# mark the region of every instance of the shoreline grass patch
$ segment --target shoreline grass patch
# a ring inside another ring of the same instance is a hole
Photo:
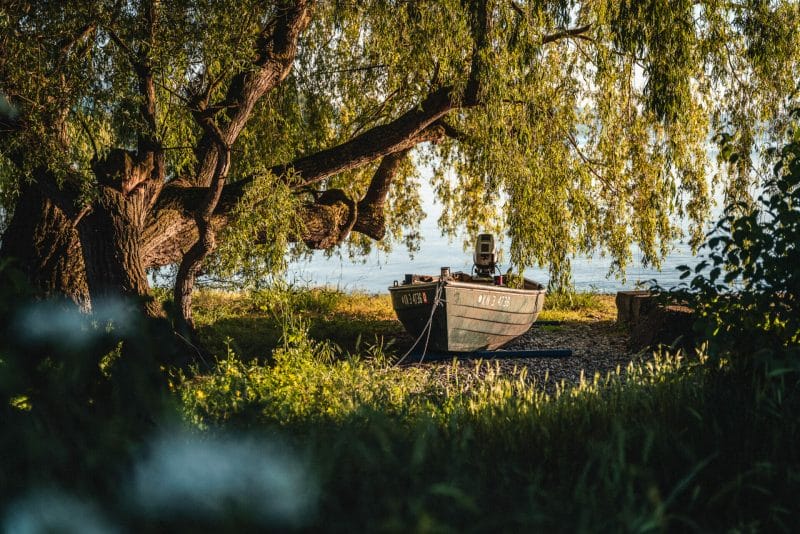
[[[229,345],[243,360],[258,359],[263,362],[269,359],[271,351],[279,347],[286,317],[301,318],[308,322],[308,334],[312,340],[331,343],[345,352],[361,352],[365,346],[382,345],[391,347],[397,340],[406,341],[407,335],[396,317],[388,294],[346,293],[330,288],[311,288],[275,285],[275,287],[247,292],[233,292],[210,289],[200,289],[194,297],[195,309],[194,314],[200,337],[213,354],[226,354]],[[572,322],[590,320],[613,321],[616,313],[613,296],[590,292],[547,294],[544,309],[538,318],[543,321]]]

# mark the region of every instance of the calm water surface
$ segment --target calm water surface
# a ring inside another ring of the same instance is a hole
[[[344,258],[327,258],[320,252],[315,252],[311,259],[291,262],[288,277],[290,282],[302,285],[335,287],[345,291],[385,292],[394,280],[402,281],[405,273],[438,274],[440,267],[449,266],[453,272],[458,271],[471,272],[472,264],[471,251],[462,251],[461,243],[451,243],[437,234],[426,238],[412,260],[403,246],[388,254],[371,253],[365,262],[354,262]],[[680,264],[695,265],[697,261],[687,244],[677,244],[675,249],[665,260],[660,270],[642,267],[635,253],[633,264],[628,269],[624,281],[613,276],[607,277],[611,261],[607,258],[577,257],[572,262],[574,283],[577,289],[612,293],[620,290],[636,288],[637,284],[655,279],[665,288],[679,283],[679,272],[675,269]],[[545,284],[549,277],[546,269],[530,268],[525,271],[525,276]],[[505,272],[509,265],[501,265],[501,271]]]

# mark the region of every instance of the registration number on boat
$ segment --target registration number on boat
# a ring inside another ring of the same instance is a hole
[[[402,304],[408,306],[413,305],[426,304],[428,301],[427,296],[425,292],[414,292],[412,293],[405,293],[400,296],[400,300]]]
[[[479,294],[477,298],[477,302],[479,306],[489,307],[504,308],[509,308],[511,303],[511,297],[507,295]]]

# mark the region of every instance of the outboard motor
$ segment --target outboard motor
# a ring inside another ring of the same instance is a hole
[[[496,266],[496,250],[494,238],[492,234],[479,234],[476,240],[473,258],[474,264],[473,268],[477,277],[488,279],[492,279]]]

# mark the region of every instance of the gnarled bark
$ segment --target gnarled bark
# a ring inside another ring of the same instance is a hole
[[[323,192],[312,205],[306,208],[303,219],[305,228],[302,238],[306,245],[313,249],[326,249],[332,247],[346,239],[353,227],[358,217],[357,204],[347,196],[344,191],[337,189],[331,189]]]
[[[82,248],[88,288],[93,301],[111,299],[138,300],[145,311],[152,316],[161,316],[160,305],[152,299],[141,252],[141,232],[153,196],[161,187],[158,178],[153,176],[154,164],[153,154],[148,152],[141,156],[122,150],[112,150],[105,159],[95,162],[94,171],[100,186],[97,198],[77,225]]]
[[[139,221],[142,217],[141,198],[130,198],[121,191],[108,187],[104,187],[91,212],[84,217],[78,225],[83,254],[87,284],[93,304],[108,299],[138,300],[149,316],[159,316],[161,312],[160,305],[152,299],[144,266],[141,261],[140,244],[141,225]]]
[[[58,204],[47,197],[35,183],[24,186],[16,203],[13,219],[3,236],[0,258],[10,261],[25,274],[33,287],[46,297],[63,296],[73,301],[84,309],[88,309],[90,302],[81,244],[78,233],[69,215]]]
[[[294,2],[285,2],[279,9],[272,33],[263,33],[258,39],[254,69],[248,68],[234,77],[230,84],[224,101],[213,104],[208,101],[212,86],[208,85],[202,93],[195,95],[195,100],[198,108],[209,110],[225,111],[217,125],[221,131],[223,145],[230,147],[236,140],[249,119],[255,105],[264,95],[282,82],[289,73],[297,51],[298,38],[309,24],[313,1],[299,0]],[[195,175],[191,179],[193,185],[208,187],[213,181],[220,155],[220,145],[211,132],[206,129],[196,151],[198,155],[198,164]]]

